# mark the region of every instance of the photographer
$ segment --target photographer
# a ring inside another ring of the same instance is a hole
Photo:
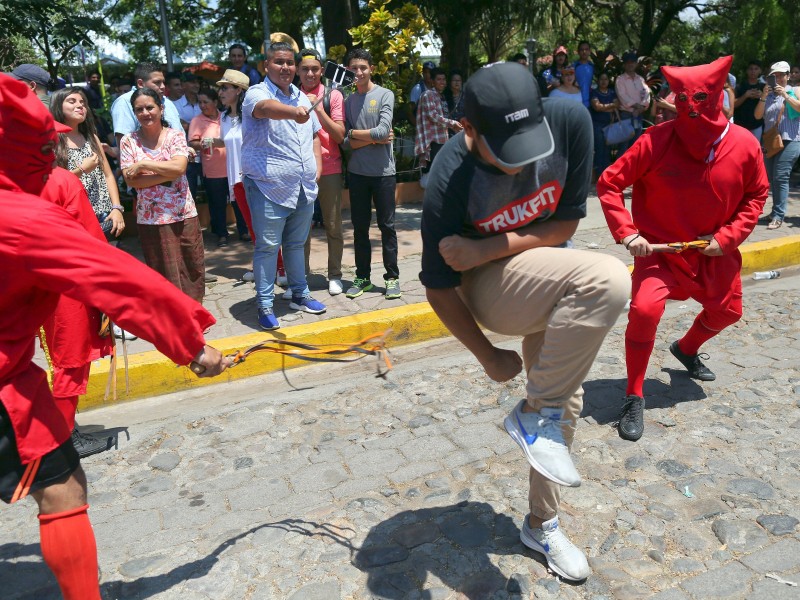
[[[765,165],[770,184],[773,206],[772,211],[768,217],[769,222],[767,229],[774,230],[782,226],[787,206],[790,174],[800,155],[800,89],[788,85],[790,67],[787,61],[779,61],[772,65],[767,80],[754,113],[756,119],[764,119],[765,133],[777,124],[778,131],[783,142],[783,149],[772,157],[765,157]]]

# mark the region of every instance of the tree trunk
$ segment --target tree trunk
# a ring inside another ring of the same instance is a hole
[[[352,40],[347,30],[353,27],[353,21],[350,0],[320,0],[324,40],[326,53],[329,48],[336,45],[344,45],[349,49],[352,45]]]
[[[469,73],[470,61],[470,27],[468,23],[459,22],[454,24],[455,26],[447,27],[439,33],[443,43],[441,54],[441,65],[448,70],[457,69],[465,73]]]

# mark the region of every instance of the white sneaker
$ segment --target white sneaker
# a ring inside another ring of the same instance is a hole
[[[135,335],[120,328],[118,325],[114,324],[113,326],[114,334],[115,338],[120,340],[124,339],[130,341],[138,339],[139,338]]]
[[[429,173],[425,173],[421,175],[419,182],[420,188],[421,186],[424,190],[427,186],[427,182]]]
[[[523,413],[522,408],[527,400],[522,400],[505,419],[504,424],[506,430],[522,449],[531,467],[547,478],[561,485],[572,487],[580,487],[581,479],[570,457],[569,450],[563,438],[562,426],[565,422],[561,420],[563,408],[542,408],[540,412]]]
[[[282,295],[283,300],[287,300],[291,301],[293,297],[293,293],[290,287],[289,289],[288,287]]]
[[[254,282],[254,275],[253,271],[247,271],[242,275],[241,280],[244,282]]]
[[[278,275],[276,278],[276,284],[281,287],[285,288],[288,284],[288,277],[284,275]]]
[[[585,554],[568,539],[559,528],[557,516],[550,520],[544,522],[541,529],[530,528],[528,516],[526,516],[520,535],[521,542],[527,547],[543,555],[551,569],[563,578],[573,581],[583,581],[590,575],[591,571]]]
[[[343,292],[343,288],[341,280],[337,279],[330,279],[328,289],[330,295],[338,295]]]

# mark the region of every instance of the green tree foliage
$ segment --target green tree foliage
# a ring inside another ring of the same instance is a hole
[[[112,37],[124,45],[134,62],[152,61],[161,62],[164,56],[159,7],[156,0],[119,0],[111,14],[116,26]],[[205,0],[166,0],[167,16],[169,21],[171,46],[173,54],[178,56],[191,52],[201,57],[208,53],[212,45],[212,30],[208,20],[212,14]]]
[[[20,64],[27,63],[37,64],[41,61],[29,39],[17,34],[7,36],[0,36],[0,71],[4,72],[8,72],[12,70]]]
[[[54,76],[78,44],[82,44],[86,47],[93,47],[96,35],[108,35],[110,30],[107,20],[107,16],[110,6],[107,0],[85,0],[78,3],[66,0],[3,0],[0,4],[0,25],[5,45],[10,44],[14,47],[20,47],[21,38],[29,41],[30,46],[21,45],[28,48],[33,47],[44,58],[49,72]]]
[[[217,10],[214,15],[212,23],[216,40],[224,40],[225,59],[227,55],[227,46],[234,41],[244,42],[250,48],[252,53],[260,52],[263,41],[261,3],[256,0],[219,0]],[[303,26],[310,16],[314,14],[317,8],[317,0],[269,0],[268,5],[270,28],[271,32],[280,31],[291,36],[298,44],[301,49],[304,45]]]
[[[762,0],[754,3],[744,2],[737,3],[737,8],[729,22],[728,26],[731,33],[732,47],[735,57],[734,69],[739,73],[744,72],[747,62],[752,59],[761,60],[765,67],[779,60],[786,60],[795,65],[800,59],[800,18],[797,4],[775,0]]]
[[[375,66],[374,75],[379,76],[383,85],[394,92],[397,106],[404,103],[408,92],[418,79],[422,71],[418,53],[415,49],[418,40],[429,33],[428,25],[417,7],[408,3],[393,11],[389,11],[387,0],[369,0],[368,7],[371,12],[366,22],[350,30],[354,45],[367,49],[372,56]]]

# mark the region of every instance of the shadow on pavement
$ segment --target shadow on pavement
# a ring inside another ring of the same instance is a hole
[[[584,404],[581,417],[591,417],[599,424],[609,424],[617,421],[624,401],[627,379],[599,379],[586,381],[583,385],[584,391]],[[646,402],[646,409],[668,408],[682,402],[695,401],[706,399],[707,395],[701,386],[693,380],[689,378],[685,370],[665,368],[661,370],[670,376],[670,385],[654,379],[646,379],[644,383],[644,394]]]
[[[262,529],[273,528],[309,536],[326,537],[348,548],[353,552],[354,548],[342,531],[348,531],[325,524],[321,524],[300,519],[286,519],[278,522],[261,524],[225,541],[206,557],[179,566],[164,574],[138,578],[132,581],[114,581],[106,582],[101,585],[101,594],[105,598],[142,600],[164,592],[183,582],[207,576],[217,562],[220,555],[239,541]]]
[[[362,546],[353,557],[353,564],[368,575],[367,586],[372,597],[390,600],[406,598],[412,592],[416,592],[414,598],[431,599],[434,592],[423,589],[428,575],[435,577],[451,590],[470,600],[485,600],[499,591],[528,598],[531,586],[528,575],[517,574],[507,577],[490,561],[490,555],[527,554],[545,564],[543,559],[520,544],[520,529],[509,516],[496,513],[489,503],[466,501],[455,505],[404,511],[378,524],[370,530]]]

